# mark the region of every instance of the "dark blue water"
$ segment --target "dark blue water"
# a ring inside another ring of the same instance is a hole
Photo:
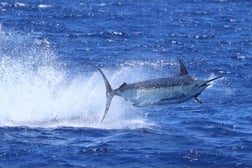
[[[252,47],[252,1],[225,0],[189,1],[185,0],[155,1],[118,1],[114,0],[102,1],[71,0],[61,1],[4,0],[0,2],[0,143],[0,167],[192,167],[252,167],[252,161]],[[192,100],[181,104],[158,106],[135,107],[118,96],[114,98],[107,116],[103,123],[99,123],[105,107],[105,86],[96,67],[102,67],[113,87],[116,88],[124,82],[130,83],[152,78],[158,78],[174,75],[178,70],[178,59],[182,59],[190,72],[194,77],[205,80],[224,73],[224,78],[216,81],[201,94],[200,98],[204,103],[200,104]]]

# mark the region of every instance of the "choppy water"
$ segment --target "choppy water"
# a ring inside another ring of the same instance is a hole
[[[168,1],[117,1],[113,0],[103,1],[43,1],[22,0],[18,1],[0,1],[0,149],[0,167],[252,167],[252,77],[251,73],[252,61],[252,3],[248,1],[215,0],[201,1],[174,0]],[[170,76],[178,72],[178,58],[182,58],[190,73],[198,79],[207,79],[220,74],[226,75],[203,92],[200,98],[204,103],[198,104],[192,100],[182,104],[162,106],[149,106],[138,108],[118,97],[114,98],[109,112],[104,122],[100,123],[105,105],[105,86],[96,68],[102,66],[114,89],[124,82],[130,83],[146,79]]]

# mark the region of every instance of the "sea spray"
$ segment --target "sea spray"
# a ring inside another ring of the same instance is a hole
[[[5,63],[1,67],[0,91],[2,95],[2,99],[0,103],[0,121],[1,125],[28,126],[38,126],[42,127],[59,126],[71,126],[94,127],[110,128],[114,126],[121,128],[125,126],[129,127],[131,123],[133,127],[140,123],[144,122],[137,113],[140,109],[132,107],[130,103],[125,101],[118,97],[113,103],[107,120],[104,124],[100,124],[99,122],[103,114],[103,110],[105,105],[105,88],[102,80],[98,72],[83,74],[70,79],[66,76],[63,70],[58,70],[53,67],[39,67],[35,72],[24,66],[20,62],[11,61],[11,64]],[[119,70],[115,73],[110,71],[112,79],[117,79],[115,83],[119,83],[120,75],[123,70]]]
[[[65,68],[63,63],[59,61],[58,57],[50,46],[48,41],[44,39],[35,39],[29,35],[19,34],[15,32],[8,32],[1,30],[0,36],[2,46],[0,48],[1,57],[0,58],[0,91],[1,95],[0,108],[0,126],[7,126],[53,127],[64,126],[73,126],[103,128],[127,128],[144,127],[149,124],[145,123],[145,119],[142,115],[141,110],[131,106],[131,104],[117,97],[112,105],[106,121],[102,124],[99,122],[103,114],[105,103],[105,89],[104,84],[100,75],[97,71],[74,74],[69,75],[70,70]],[[115,70],[108,69],[113,86],[116,86],[123,82],[123,79],[128,81],[137,80],[136,74],[144,76],[141,70],[133,72],[130,67],[124,67],[122,66]],[[130,73],[125,74],[126,70]]]

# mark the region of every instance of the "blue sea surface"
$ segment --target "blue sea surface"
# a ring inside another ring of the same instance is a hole
[[[129,0],[125,1],[109,0],[104,1],[80,0],[39,0],[1,0],[0,5],[0,143],[0,168],[11,167],[116,167],[155,167],[159,168],[174,167],[252,167],[252,4],[250,0],[149,0]],[[136,107],[130,102],[115,96],[105,120],[101,123],[106,101],[104,82],[96,67],[102,68],[113,88],[117,88],[124,82],[131,83],[148,79],[168,77],[177,73],[179,68],[178,59],[182,59],[190,74],[198,79],[207,80],[219,75],[225,76],[215,81],[198,97],[204,104],[200,104],[192,100],[184,103],[171,105]]]

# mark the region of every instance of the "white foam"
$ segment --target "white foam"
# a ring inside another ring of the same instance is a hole
[[[44,9],[53,7],[49,4],[40,4],[39,3],[38,8]]]
[[[65,73],[54,68],[45,66],[37,67],[36,72],[18,62],[6,58],[2,58],[1,65],[1,71],[0,90],[1,94],[0,109],[0,125],[11,125],[34,126],[46,127],[65,126],[76,126],[102,128],[120,128],[127,127],[131,128],[140,127],[147,125],[144,118],[137,114],[138,111],[127,102],[116,96],[114,99],[106,119],[101,125],[100,121],[105,107],[105,87],[102,79],[99,73],[95,72],[90,75],[85,74],[81,75],[84,77],[77,76],[70,80],[66,77]],[[120,77],[120,70],[110,75],[112,80]],[[120,82],[115,80],[116,84]]]
[[[153,125],[146,119],[142,113],[141,109],[133,107],[130,102],[125,102],[122,98],[116,97],[114,98],[107,116],[103,123],[100,123],[105,107],[105,88],[103,80],[99,73],[94,71],[93,73],[85,72],[79,76],[75,75],[70,78],[66,74],[67,70],[59,66],[62,63],[55,61],[57,57],[47,44],[39,43],[28,35],[18,35],[14,32],[4,32],[0,29],[0,43],[3,44],[0,48],[1,57],[0,58],[0,91],[1,95],[0,108],[0,126],[17,126],[40,127],[59,127],[63,126],[78,127],[87,127],[109,129],[136,128],[149,127]],[[144,75],[140,69],[138,72],[130,70],[130,67],[124,67],[114,70],[110,70],[104,69],[111,82],[112,86],[118,87],[123,81],[123,79],[131,81],[137,80],[136,74]],[[14,49],[8,49],[7,43],[11,43]],[[30,45],[23,45],[25,43]]]
[[[15,7],[25,7],[26,5],[26,4],[19,2],[15,2],[14,6],[15,4]]]

